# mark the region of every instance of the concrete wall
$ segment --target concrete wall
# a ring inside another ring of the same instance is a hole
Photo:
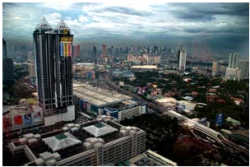
[[[67,111],[66,113],[58,114],[50,116],[44,117],[44,125],[47,126],[55,124],[56,122],[65,121],[73,121],[75,118],[75,106],[73,105],[69,106],[67,106]]]

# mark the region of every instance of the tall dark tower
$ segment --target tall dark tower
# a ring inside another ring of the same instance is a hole
[[[8,58],[7,53],[7,44],[4,38],[3,41],[3,70],[2,68],[3,74],[2,72],[3,76],[3,83],[7,82],[8,83],[10,81],[14,81],[14,64],[12,59],[10,58]]]
[[[3,58],[7,58],[7,45],[5,39],[3,37]]]
[[[97,50],[96,46],[93,46],[93,51],[94,63],[97,64]]]
[[[39,104],[43,109],[44,116],[48,118],[47,121],[45,117],[45,124],[49,125],[59,121],[66,121],[73,120],[75,116],[74,112],[75,114],[73,103],[73,96],[72,73],[72,48],[73,36],[70,32],[70,30],[63,20],[60,21],[54,30],[47,21],[44,17],[39,25],[36,28],[33,34],[34,42],[36,68],[38,96]],[[58,121],[59,117],[51,117],[54,115],[60,115],[63,120],[59,120]],[[70,114],[66,116],[65,114]]]

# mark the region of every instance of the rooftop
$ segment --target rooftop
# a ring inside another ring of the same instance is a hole
[[[42,109],[39,105],[35,104],[31,105],[25,105],[21,104],[23,105],[16,105],[5,107],[4,108],[4,115],[6,116],[19,115],[23,114],[30,113],[38,111],[42,111]]]
[[[171,98],[166,97],[162,98],[155,100],[160,103],[175,103],[178,101],[174,98],[172,98],[170,97]]]
[[[85,101],[98,107],[103,107],[111,104],[115,104],[128,100],[133,98],[116,92],[112,92],[98,87],[93,87],[89,85],[85,84],[74,84],[74,95],[84,100]]]
[[[52,29],[52,27],[51,26],[45,18],[46,17],[43,17],[40,22],[37,26],[36,29]]]
[[[50,137],[49,137],[42,139],[45,143],[45,144],[49,146],[53,152],[70,147],[81,143],[81,141],[79,140],[71,134],[67,132],[66,133],[60,134]]]
[[[104,122],[93,121],[78,125],[80,130],[75,131],[71,130],[74,128],[70,128],[66,131],[62,130],[52,130],[40,135],[40,138],[33,139],[35,142],[27,145],[33,153],[36,158],[41,157],[41,154],[46,152],[51,153],[55,153],[57,152],[60,156],[62,160],[83,152],[93,148],[89,148],[85,147],[84,143],[88,143],[90,144],[96,140],[103,142],[103,144],[106,144],[121,138],[125,135],[120,132],[120,128],[127,129],[125,128],[131,129],[131,127],[122,127],[122,125],[112,121]],[[17,147],[24,144],[20,142],[25,142],[23,134],[23,138],[18,139],[14,144]],[[26,135],[29,138],[28,141],[29,142],[31,136],[37,136],[32,134],[28,134],[30,135]],[[138,132],[141,129],[136,128]]]
[[[153,65],[135,65],[137,66],[132,66],[132,69],[157,69],[157,66]]]
[[[65,29],[69,30],[69,28],[64,21],[65,20],[61,20],[57,25],[55,28],[56,29],[61,29],[59,30]]]
[[[99,137],[104,135],[114,133],[112,132],[116,132],[119,131],[115,128],[114,128],[111,126],[104,123],[96,123],[96,124],[85,127],[82,129],[96,137]]]

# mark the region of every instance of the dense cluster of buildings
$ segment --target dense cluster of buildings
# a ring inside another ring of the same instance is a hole
[[[230,80],[238,80],[245,79],[249,78],[249,61],[247,60],[239,60],[239,54],[235,53],[231,53],[229,56],[228,68],[226,68],[226,72],[225,79]]]
[[[144,54],[141,56],[130,54],[128,54],[127,59],[128,62],[131,62],[135,64],[160,64],[161,60],[160,56],[151,56],[147,54]]]

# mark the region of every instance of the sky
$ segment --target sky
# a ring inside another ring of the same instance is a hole
[[[56,2],[51,1],[44,3],[3,3],[3,37],[12,42],[27,43],[32,44],[32,34],[36,26],[40,21],[43,15],[54,28],[62,18],[74,34],[74,42],[89,45],[100,45],[103,43],[115,46],[148,45],[171,46],[177,47],[183,44],[190,52],[196,48],[204,48],[215,53],[239,52],[244,57],[248,57],[249,53],[249,3],[182,3],[144,2],[106,2],[100,3],[96,2],[92,3],[72,3],[68,1]]]

